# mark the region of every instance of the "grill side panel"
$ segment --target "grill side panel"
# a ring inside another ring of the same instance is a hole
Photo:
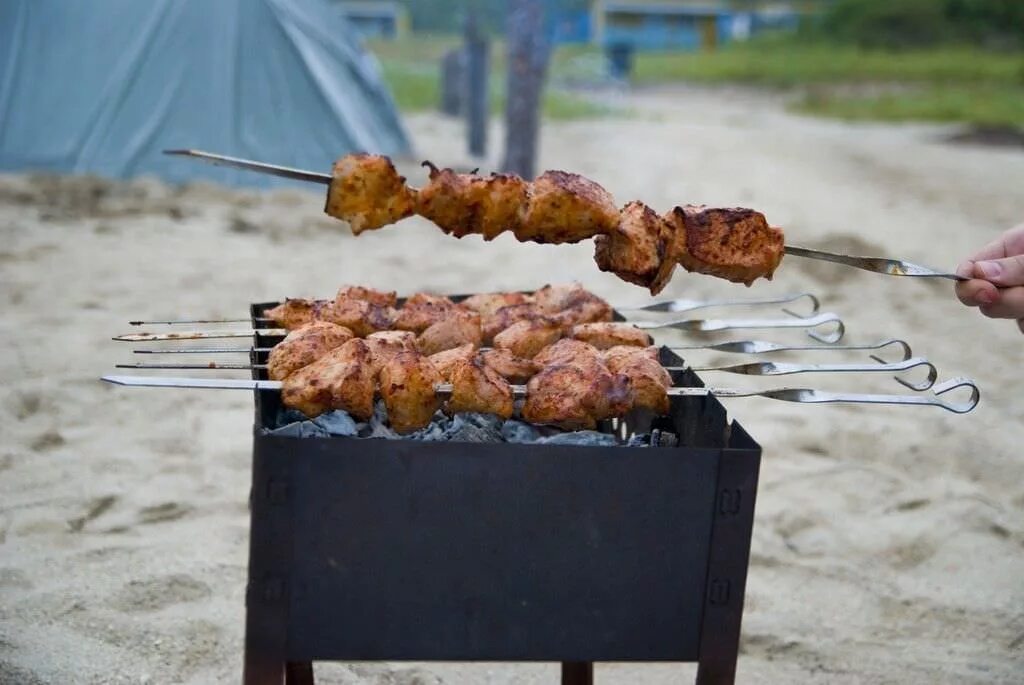
[[[291,454],[289,486],[294,552],[289,583],[288,660],[684,660],[697,660],[719,451],[606,448],[451,444],[306,440],[310,448]]]

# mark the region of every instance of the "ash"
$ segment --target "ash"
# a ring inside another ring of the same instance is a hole
[[[296,410],[284,409],[278,414],[276,428],[265,431],[271,435],[310,438],[341,437],[399,439],[434,442],[506,443],[644,447],[649,446],[675,447],[679,440],[674,434],[658,430],[633,436],[623,441],[613,434],[590,430],[566,431],[550,426],[537,426],[514,419],[504,420],[494,415],[478,413],[462,413],[449,417],[438,411],[429,425],[418,431],[404,435],[398,434],[387,425],[386,410],[382,401],[378,401],[372,418],[367,422],[358,422],[345,411],[337,410],[309,419]]]

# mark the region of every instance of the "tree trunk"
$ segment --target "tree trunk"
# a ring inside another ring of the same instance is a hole
[[[527,179],[532,179],[535,174],[540,118],[540,106],[549,55],[549,46],[546,38],[543,13],[544,4],[542,0],[510,0],[508,14],[508,72],[506,88],[505,137],[505,156],[501,167],[506,171],[515,173]]]
[[[466,83],[465,92],[466,98],[467,142],[470,155],[480,158],[486,156],[488,113],[488,71],[489,43],[480,26],[475,12],[471,12],[465,25]]]

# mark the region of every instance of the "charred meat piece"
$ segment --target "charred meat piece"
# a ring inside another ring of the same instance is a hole
[[[456,310],[456,305],[447,297],[423,293],[416,293],[407,299],[398,311],[394,321],[394,328],[413,332],[419,334],[435,323],[443,319]]]
[[[444,409],[449,414],[464,412],[476,412],[493,414],[505,419],[512,418],[514,402],[512,389],[507,380],[486,365],[478,357],[469,360],[457,362],[453,367],[449,381],[452,386],[451,394]]]
[[[600,321],[611,321],[614,311],[606,301],[583,288],[579,283],[555,286],[547,285],[534,293],[534,299],[538,307],[546,314],[566,328],[578,324]]]
[[[418,213],[436,224],[445,232],[459,238],[472,234],[481,234],[485,240],[491,240],[505,230],[515,230],[519,225],[521,212],[527,201],[527,185],[519,176],[507,174],[493,174],[487,178],[473,174],[462,174],[449,169],[439,169],[429,162],[423,162],[430,169],[429,182],[418,192]]]
[[[651,289],[651,294],[657,294],[665,283],[660,283],[658,290],[654,289],[660,267],[666,256],[671,239],[671,225],[661,216],[642,202],[634,201],[624,206],[620,213],[618,223],[612,231],[595,237],[595,260],[600,270],[614,273],[625,281]]]
[[[282,303],[266,311],[264,316],[285,329],[293,330],[310,323],[317,319],[317,311],[327,304],[325,301],[296,298],[289,298]]]
[[[494,337],[493,344],[495,348],[507,350],[516,356],[531,359],[543,349],[560,339],[563,335],[563,327],[553,320],[546,318],[533,319],[516,322]]]
[[[347,328],[326,322],[314,322],[291,331],[283,340],[272,348],[269,354],[267,364],[269,378],[273,380],[282,380],[297,370],[312,363],[329,351],[339,347],[354,337],[353,333]]]
[[[749,285],[759,277],[770,279],[781,261],[784,253],[784,236],[782,231],[768,224],[763,214],[754,210],[741,208],[725,209],[689,205],[675,208],[665,217],[671,222],[676,237],[668,256],[689,271],[706,274]]]
[[[532,423],[551,424],[570,430],[595,429],[598,421],[627,413],[632,405],[632,390],[629,377],[619,374],[612,374],[599,360],[581,365],[569,363],[552,365],[544,368],[527,383],[527,397],[521,413],[523,419]]]
[[[336,298],[345,298],[350,299],[363,300],[382,307],[395,307],[397,300],[397,293],[394,291],[381,291],[360,286],[343,286],[337,293]]]
[[[606,365],[611,372],[628,376],[630,380],[634,395],[633,407],[646,408],[660,414],[666,414],[669,410],[668,388],[672,386],[672,378],[660,362],[658,347],[615,346],[604,351],[603,356]]]
[[[390,159],[385,156],[365,154],[351,154],[343,157],[334,164],[332,178],[328,192],[325,211],[328,215],[348,222],[353,233],[357,235],[363,231],[377,229],[400,220],[411,215],[415,209],[416,199],[415,192],[406,186],[404,177],[399,174]]]
[[[492,343],[495,336],[517,322],[533,320],[543,316],[535,304],[527,302],[526,303],[503,306],[498,308],[490,315],[483,316],[482,327],[483,343],[488,344]]]
[[[369,335],[364,339],[371,350],[373,374],[376,376],[385,363],[401,352],[416,351],[416,335],[406,331],[380,331]]]
[[[297,370],[283,380],[281,395],[284,406],[296,409],[311,418],[331,410],[342,409],[361,421],[369,420],[373,413],[374,390],[376,386],[370,349],[362,339],[355,338],[328,352],[314,362]]]
[[[430,355],[429,359],[434,366],[445,381],[450,381],[452,371],[456,363],[460,361],[467,361],[474,358],[477,353],[476,347],[471,344],[466,344],[455,348],[449,349]]]
[[[520,292],[496,292],[494,293],[484,293],[472,295],[459,303],[461,307],[477,312],[486,319],[491,317],[503,307],[530,303],[530,297]]]
[[[541,366],[531,359],[520,357],[505,349],[495,348],[481,351],[478,356],[486,366],[499,374],[511,383],[518,384],[525,383],[540,370]]]
[[[618,212],[612,196],[599,184],[582,176],[562,171],[547,171],[530,184],[529,197],[520,225],[516,227],[514,232],[517,239],[522,242],[531,241],[541,243],[573,243],[613,230],[618,221]]]
[[[317,311],[316,315],[319,320],[326,321],[349,328],[357,336],[364,337],[378,331],[388,330],[392,325],[394,310],[389,307],[377,305],[365,300],[354,299],[344,296],[338,296],[330,303]]]
[[[475,312],[458,309],[453,311],[443,319],[431,325],[418,336],[417,343],[419,351],[423,354],[430,355],[466,344],[471,344],[478,348],[482,342],[481,323],[481,316]]]
[[[595,362],[602,363],[600,352],[593,346],[587,343],[570,338],[563,338],[543,350],[534,357],[533,361],[542,367],[558,364],[573,364],[581,366],[585,366]]]
[[[588,343],[601,350],[623,345],[645,347],[651,345],[653,341],[650,335],[644,331],[630,324],[614,322],[599,322],[576,325],[572,329],[571,336],[575,339]]]
[[[391,426],[396,432],[407,433],[427,426],[442,403],[434,387],[444,381],[428,358],[416,352],[404,351],[394,356],[384,364],[380,371],[379,382],[380,394],[384,401]]]

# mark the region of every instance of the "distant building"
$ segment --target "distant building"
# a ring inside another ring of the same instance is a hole
[[[364,0],[339,2],[338,7],[349,22],[359,33],[363,38],[379,38],[392,40],[403,37],[408,33],[410,23],[407,9],[402,3],[384,1]]]
[[[629,46],[636,50],[685,50],[712,49],[719,44],[735,40],[745,40],[760,29],[794,27],[807,2],[767,1],[749,0],[745,3],[734,0],[594,0],[591,9],[592,41],[604,46]]]

